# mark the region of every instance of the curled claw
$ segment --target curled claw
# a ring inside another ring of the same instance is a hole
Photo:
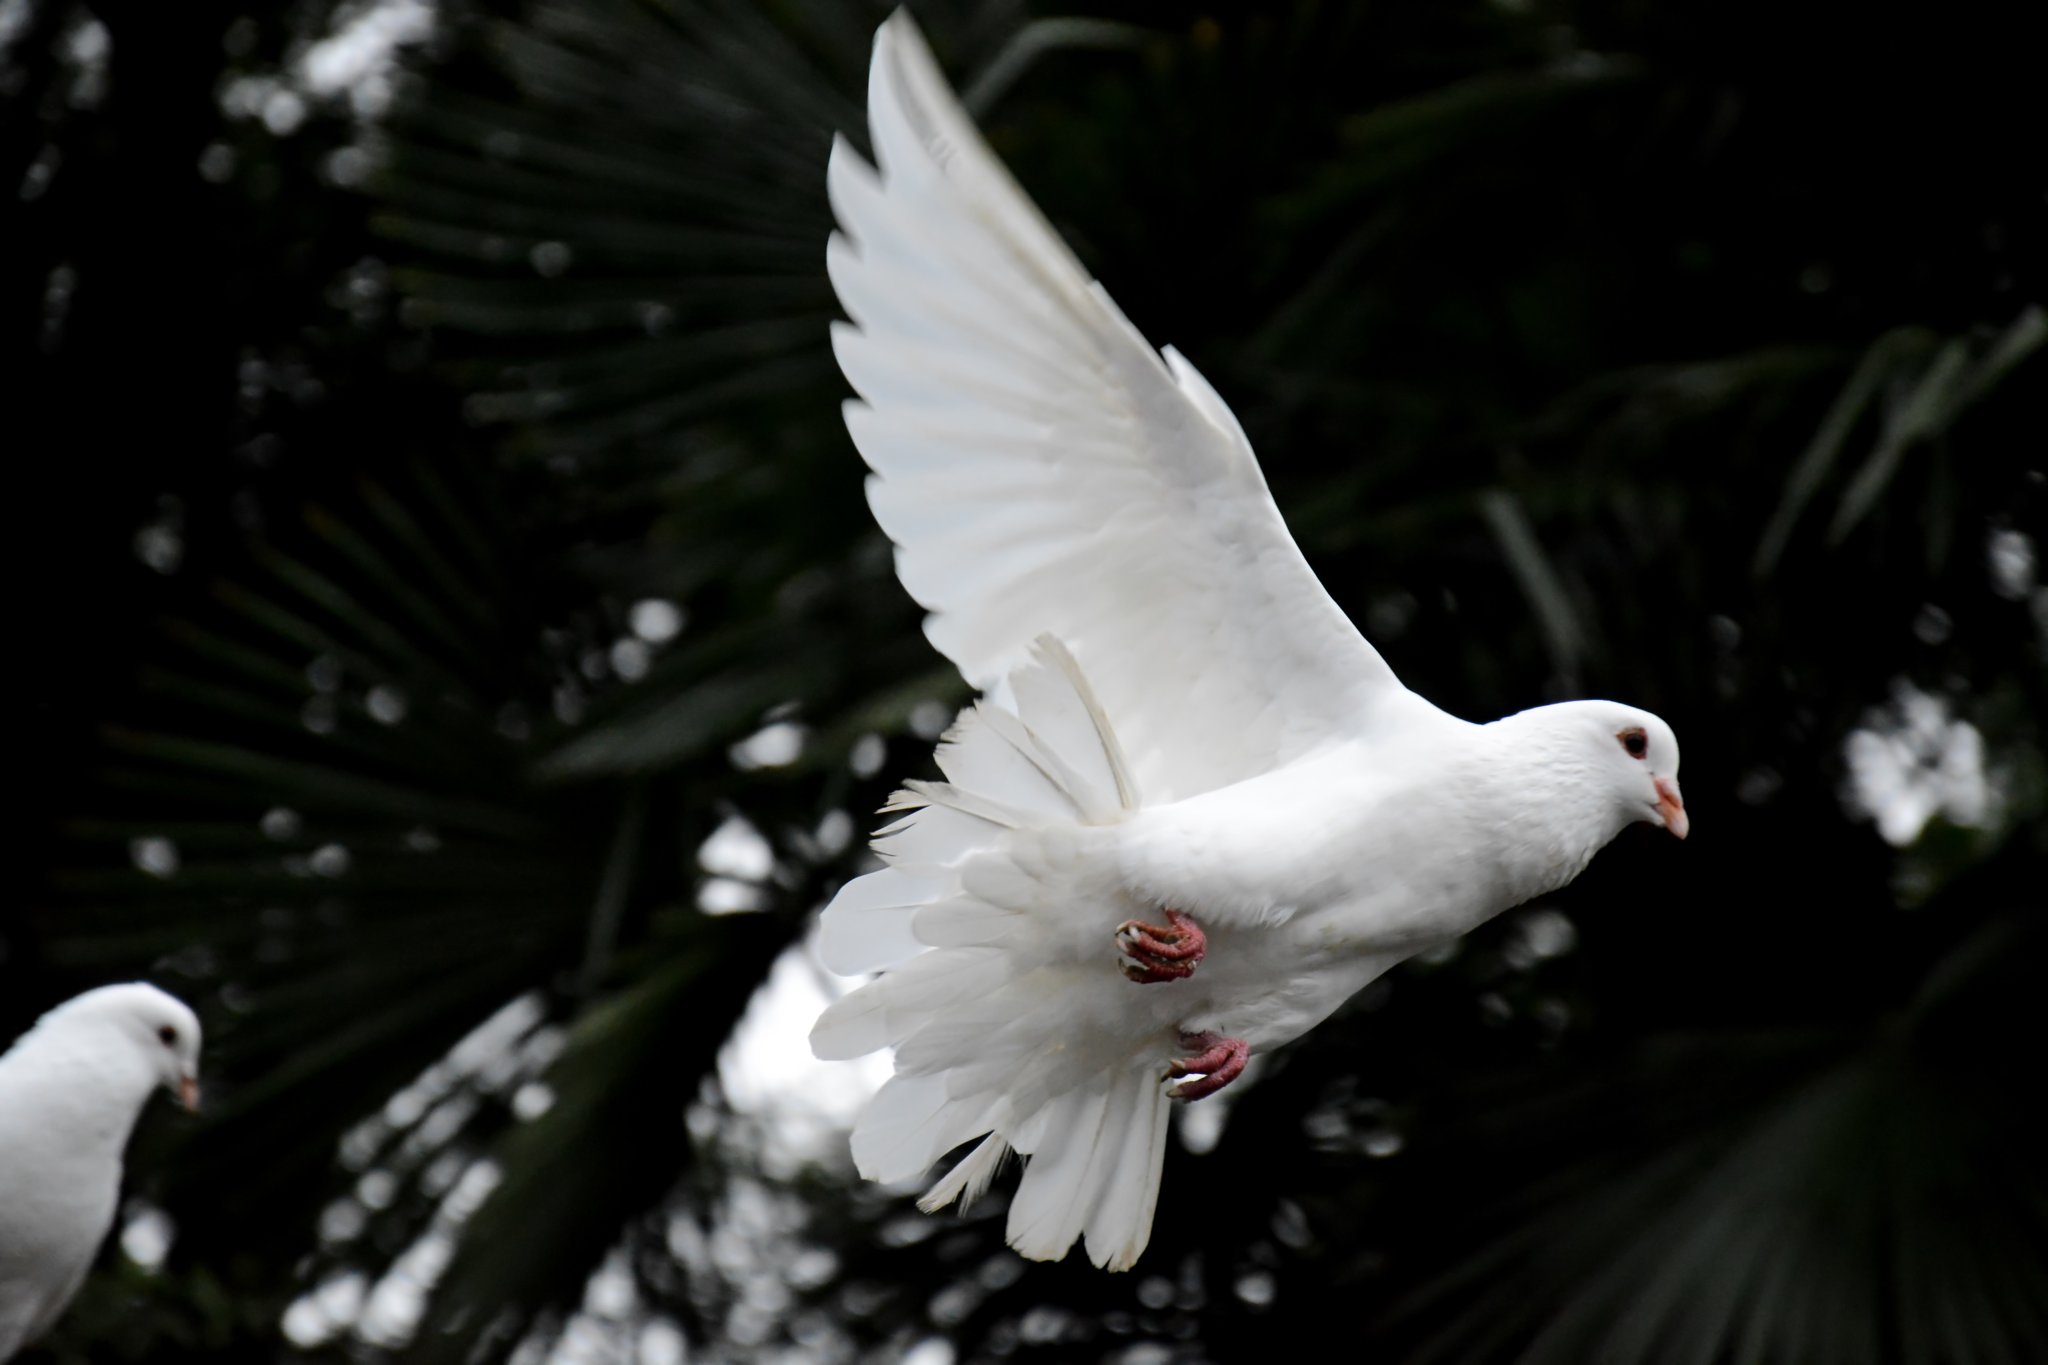
[[[1120,951],[1119,968],[1128,979],[1142,984],[1187,979],[1207,954],[1206,936],[1192,918],[1180,911],[1168,908],[1165,913],[1169,924],[1161,926],[1134,919],[1125,921],[1115,932],[1115,940]]]
[[[1169,1092],[1172,1098],[1190,1101],[1201,1099],[1226,1087],[1244,1071],[1250,1055],[1249,1044],[1245,1040],[1212,1032],[1182,1033],[1181,1044],[1196,1054],[1173,1060],[1169,1066],[1169,1075],[1177,1077],[1198,1076],[1175,1087]]]

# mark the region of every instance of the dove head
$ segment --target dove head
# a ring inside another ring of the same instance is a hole
[[[1604,804],[1614,820],[1612,833],[1633,822],[1656,822],[1683,840],[1690,828],[1678,783],[1679,747],[1673,730],[1657,715],[1616,702],[1594,700],[1562,703],[1526,711],[1508,720],[1541,737],[1540,753],[1557,778],[1597,804]]]
[[[196,1111],[199,1101],[198,1069],[201,1035],[198,1019],[184,1003],[154,986],[138,982],[102,987],[80,995],[54,1009],[38,1027],[62,1031],[82,1052],[89,1051],[107,1073],[138,1081],[137,1103],[157,1084],[177,1095],[186,1108]]]

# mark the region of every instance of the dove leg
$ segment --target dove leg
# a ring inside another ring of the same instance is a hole
[[[1193,919],[1180,911],[1168,908],[1165,913],[1169,925],[1161,926],[1134,919],[1126,921],[1115,930],[1115,941],[1121,954],[1118,967],[1129,980],[1142,983],[1154,983],[1189,978],[1206,955],[1207,937]]]
[[[1250,1047],[1245,1040],[1210,1032],[1181,1034],[1181,1044],[1196,1054],[1173,1060],[1169,1067],[1169,1075],[1177,1077],[1196,1075],[1198,1079],[1185,1081],[1168,1092],[1173,1098],[1190,1101],[1203,1098],[1225,1088],[1243,1072],[1249,1059]]]

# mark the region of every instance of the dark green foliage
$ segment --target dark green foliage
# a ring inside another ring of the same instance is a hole
[[[8,283],[47,305],[25,374],[78,440],[24,448],[47,479],[51,676],[31,744],[38,878],[0,923],[0,1025],[95,981],[147,972],[201,1006],[215,1097],[200,1125],[151,1116],[132,1165],[178,1231],[160,1275],[110,1256],[42,1359],[500,1359],[563,1330],[607,1258],[638,1298],[590,1331],[672,1321],[704,1359],[893,1357],[935,1335],[968,1360],[1308,1358],[1338,1341],[1375,1360],[2008,1363],[2048,1356],[2048,1177],[2032,1108],[2048,853],[2044,196],[2039,85],[2015,16],[1942,10],[1898,25],[1851,7],[1438,3],[1135,7],[1037,19],[1005,0],[914,7],[999,152],[1143,330],[1193,357],[1242,418],[1308,558],[1410,686],[1473,718],[1588,693],[1654,707],[1682,736],[1692,840],[1626,835],[1562,896],[1484,928],[1451,959],[1412,963],[1233,1090],[1221,1135],[1174,1144],[1153,1246],[1133,1276],[1021,1263],[1001,1248],[1001,1192],[965,1218],[923,1219],[900,1193],[858,1186],[835,1146],[807,1165],[778,1154],[779,1118],[734,1110],[718,1058],[759,985],[861,855],[852,840],[964,691],[925,643],[864,506],[830,350],[823,166],[835,129],[862,143],[866,45],[883,6],[643,0],[448,7],[390,109],[361,134],[332,100],[286,137],[217,114],[206,93],[275,66],[333,17],[322,3],[251,17],[199,6],[177,62],[130,63],[168,21],[108,6],[114,61],[102,104],[79,104],[61,51],[84,8],[31,0],[5,88],[59,159]],[[1947,803],[1888,843],[1849,797],[1851,734],[1896,736],[1931,782],[1961,720],[1980,738],[1987,804]],[[285,1307],[314,1287],[372,1283],[398,1266],[420,1275],[417,1328],[285,1344]],[[104,216],[155,176],[167,259],[198,262],[207,283],[137,265]],[[729,819],[759,831],[775,862],[737,889],[698,850]],[[128,556],[144,522],[182,534],[186,560],[159,576]],[[802,743],[765,765],[733,748],[774,725]],[[680,634],[634,630],[635,602],[678,603]],[[240,158],[202,193],[188,171],[211,141]],[[752,913],[707,914],[707,885]]]

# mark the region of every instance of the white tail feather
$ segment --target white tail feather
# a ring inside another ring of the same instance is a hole
[[[821,959],[832,971],[849,976],[877,970],[912,957],[923,947],[913,935],[913,919],[920,908],[948,891],[949,880],[938,876],[919,876],[897,868],[887,868],[858,878],[842,886],[822,927],[819,949]]]
[[[957,1200],[959,1211],[963,1213],[985,1193],[1010,1149],[1005,1139],[992,1133],[917,1202],[922,1212],[935,1213]]]
[[[1113,1270],[1129,1269],[1144,1249],[1155,1210],[1170,1102],[1153,1071],[1133,1068],[1118,1084],[1103,1090],[1069,1093],[1047,1106],[1056,1110],[1045,1142],[1031,1158],[1009,1214],[1008,1239],[1021,1254],[1038,1260],[1062,1257],[1077,1237],[1084,1237],[1088,1256],[1098,1266]]]
[[[852,1137],[856,1165],[869,1179],[896,1180],[915,1174],[961,1142],[983,1140],[919,1201],[927,1213],[984,1193],[1010,1149],[1026,1155],[1028,1165],[1010,1212],[1010,1241],[1024,1256],[1056,1260],[1081,1238],[1095,1264],[1126,1269],[1145,1247],[1156,1202],[1169,1107],[1160,1066],[1173,1035],[1131,1025],[1121,1010],[1129,989],[1109,960],[1108,936],[1124,910],[1104,887],[1042,856],[1041,844],[1071,844],[1070,831],[1120,820],[1137,806],[1138,790],[1108,722],[1072,655],[1057,641],[1043,636],[1004,687],[1018,711],[981,702],[963,712],[938,751],[947,782],[909,782],[890,807],[907,813],[875,836],[889,868],[849,883],[824,913],[821,955],[837,970],[883,968],[884,974],[825,1009],[811,1033],[816,1055],[836,1060],[891,1046],[897,1073],[862,1113]]]

